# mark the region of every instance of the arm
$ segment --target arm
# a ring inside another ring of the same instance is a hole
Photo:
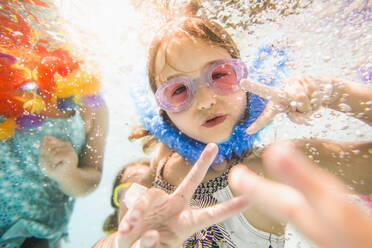
[[[329,81],[334,85],[341,84],[341,87],[334,87],[335,91],[334,93],[337,97],[330,103],[325,105],[325,106],[338,111],[344,112],[350,108],[350,112],[353,113],[353,116],[365,122],[369,125],[372,125],[372,85],[363,84],[359,83],[355,83],[333,79]]]
[[[65,177],[66,180],[59,181],[61,189],[67,194],[74,197],[83,195],[89,193],[96,188],[100,181],[102,172],[103,156],[105,141],[107,133],[108,119],[106,106],[103,106],[98,109],[94,110],[87,108],[82,108],[82,116],[86,129],[86,143],[82,152],[79,157],[78,166],[71,169]]]
[[[135,204],[126,214],[121,221],[119,225],[118,231],[115,235],[118,248],[140,247],[155,247],[157,241],[165,247],[175,247],[179,248],[186,239],[194,233],[215,223],[218,223],[231,216],[236,214],[247,207],[247,202],[245,197],[236,197],[228,201],[205,208],[199,209],[190,208],[190,201],[195,190],[201,182],[218,152],[218,147],[214,144],[208,144],[199,159],[187,175],[182,182],[172,194],[168,194],[163,190],[152,188],[137,199]]]
[[[292,222],[301,232],[321,247],[338,247],[342,248],[353,247],[371,247],[372,243],[371,233],[372,229],[372,220],[368,214],[352,203],[346,196],[350,193],[346,187],[331,175],[317,168],[291,145],[281,142],[266,149],[263,158],[266,169],[276,178],[276,182],[257,175],[244,166],[236,166],[231,170],[229,180],[233,189],[241,194],[246,195],[252,203],[258,204],[268,214],[280,220]]]
[[[372,142],[340,142],[328,140],[317,140],[311,139],[309,140],[295,140],[289,142],[295,145],[296,149],[300,150],[309,158],[310,158],[322,168],[326,169],[330,173],[336,176],[355,191],[361,194],[372,194],[372,175],[371,156]]]
[[[106,236],[100,240],[95,244],[94,244],[92,248],[115,248],[115,239],[116,241],[117,232],[111,234]]]
[[[306,76],[300,79],[296,78],[288,79],[281,87],[273,87],[259,83],[246,80],[242,80],[240,84],[242,88],[247,91],[269,100],[265,109],[253,124],[248,127],[247,133],[254,133],[261,129],[271,122],[278,113],[286,113],[293,122],[301,124],[306,123],[310,114],[317,110],[322,106],[334,109],[338,111],[345,112],[365,122],[370,125],[372,124],[372,86],[363,84],[347,82],[342,80],[310,76]]]
[[[80,155],[77,155],[70,142],[63,141],[51,136],[45,136],[43,140],[40,156],[40,166],[46,175],[55,180],[59,185],[62,191],[68,195],[74,197],[80,196],[91,192],[98,184],[101,178],[104,146],[107,130],[107,108],[103,106],[96,110],[83,108],[81,113],[83,118],[86,131],[86,143]]]

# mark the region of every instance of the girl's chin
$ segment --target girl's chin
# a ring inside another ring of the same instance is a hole
[[[225,135],[223,136],[214,137],[210,136],[204,138],[199,136],[195,139],[201,142],[206,144],[210,143],[214,143],[218,144],[223,142],[227,140],[228,140],[228,139],[230,135]]]

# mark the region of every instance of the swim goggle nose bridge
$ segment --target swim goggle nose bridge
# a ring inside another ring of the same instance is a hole
[[[191,102],[194,95],[201,86],[205,86],[220,94],[227,94],[235,92],[240,89],[239,83],[241,79],[247,78],[247,66],[239,59],[225,59],[213,63],[205,70],[203,72],[201,76],[197,78],[192,78],[185,76],[175,77],[164,83],[158,88],[155,94],[156,100],[160,108],[168,112],[179,112],[185,110]]]

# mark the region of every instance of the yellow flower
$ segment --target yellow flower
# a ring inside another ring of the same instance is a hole
[[[42,99],[38,98],[30,100],[26,101],[23,106],[25,110],[29,110],[33,113],[39,114],[44,110],[46,106],[44,101]]]
[[[6,139],[11,137],[14,136],[15,132],[15,128],[17,128],[17,125],[14,119],[8,119],[1,123],[0,124],[0,140]]]

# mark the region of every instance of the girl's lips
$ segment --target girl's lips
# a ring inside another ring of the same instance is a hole
[[[207,119],[202,126],[209,128],[213,127],[225,121],[225,120],[227,116],[226,114],[224,115],[217,115],[213,117]]]

